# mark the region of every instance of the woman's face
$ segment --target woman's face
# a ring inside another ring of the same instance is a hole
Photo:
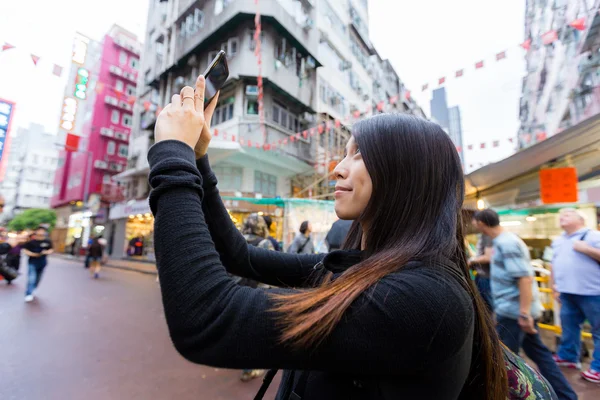
[[[372,181],[364,163],[362,156],[353,136],[346,145],[346,155],[342,161],[338,164],[334,170],[334,174],[337,180],[335,188],[335,210],[338,217],[345,220],[353,220],[358,218],[366,207],[370,199],[372,192]]]

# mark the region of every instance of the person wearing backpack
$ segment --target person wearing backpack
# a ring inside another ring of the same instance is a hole
[[[335,211],[339,218],[355,220],[342,250],[326,254],[293,254],[270,251],[249,245],[234,225],[217,188],[218,181],[206,155],[211,140],[210,123],[217,99],[204,108],[204,77],[198,77],[195,90],[186,86],[159,115],[155,126],[155,143],[149,151],[150,208],[155,216],[154,227],[157,263],[165,318],[174,348],[190,362],[224,368],[284,369],[276,400],[375,400],[408,399],[431,400],[481,399],[558,399],[546,379],[501,345],[487,309],[469,276],[464,241],[462,213],[465,185],[460,158],[452,141],[439,124],[404,114],[381,114],[354,123],[344,157],[332,173],[336,180]],[[269,289],[239,287],[227,272],[278,287]],[[268,378],[255,399],[262,399]]]
[[[311,238],[312,226],[309,221],[303,221],[300,226],[299,232],[294,239],[291,244],[288,248],[287,252],[294,254],[314,254],[314,245]]]
[[[581,373],[582,378],[593,383],[600,383],[600,232],[586,228],[585,223],[585,215],[581,212],[572,208],[561,209],[559,216],[560,226],[565,232],[553,241],[552,246],[553,251],[552,268],[552,286],[555,298],[560,302],[560,317],[562,329],[561,343],[555,356],[555,360],[559,366],[576,369],[581,369],[580,357],[581,341],[581,326],[586,319],[590,322],[592,336],[594,340],[594,350],[591,364],[589,369]]]

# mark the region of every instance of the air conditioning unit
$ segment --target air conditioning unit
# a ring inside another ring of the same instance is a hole
[[[108,168],[108,164],[105,161],[101,160],[95,160],[94,163],[94,167],[100,169],[106,169]]]
[[[248,96],[258,96],[259,92],[258,86],[256,85],[247,85],[245,94]]]
[[[349,61],[342,61],[340,64],[340,69],[343,71],[345,71],[352,68],[352,63]]]
[[[116,106],[118,105],[118,100],[115,98],[110,96],[106,96],[105,99],[105,103]]]
[[[100,134],[104,136],[111,137],[115,136],[114,135],[114,133],[112,129],[104,127],[100,128]]]
[[[131,105],[124,101],[121,101],[118,106],[128,111],[131,111],[132,109]]]
[[[119,140],[127,141],[128,139],[128,135],[126,133],[120,132],[115,132],[115,138]]]
[[[302,28],[305,30],[309,30],[313,28],[314,26],[314,21],[312,18],[308,17],[303,21]]]
[[[121,76],[123,73],[122,69],[114,65],[111,65],[109,68],[109,72],[117,75]]]

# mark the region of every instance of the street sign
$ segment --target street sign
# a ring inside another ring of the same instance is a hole
[[[575,167],[567,167],[565,168],[549,168],[540,170],[539,176],[540,178],[540,190],[542,204],[574,203],[578,201],[578,182],[577,171]]]

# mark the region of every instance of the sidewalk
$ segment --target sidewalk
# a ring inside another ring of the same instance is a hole
[[[103,267],[114,268],[138,272],[142,273],[155,275],[157,274],[156,265],[153,263],[143,261],[127,260],[120,259],[114,258],[109,258],[105,264],[103,264]],[[51,257],[63,259],[77,262],[84,263],[84,256],[73,256],[69,254],[54,253]]]

